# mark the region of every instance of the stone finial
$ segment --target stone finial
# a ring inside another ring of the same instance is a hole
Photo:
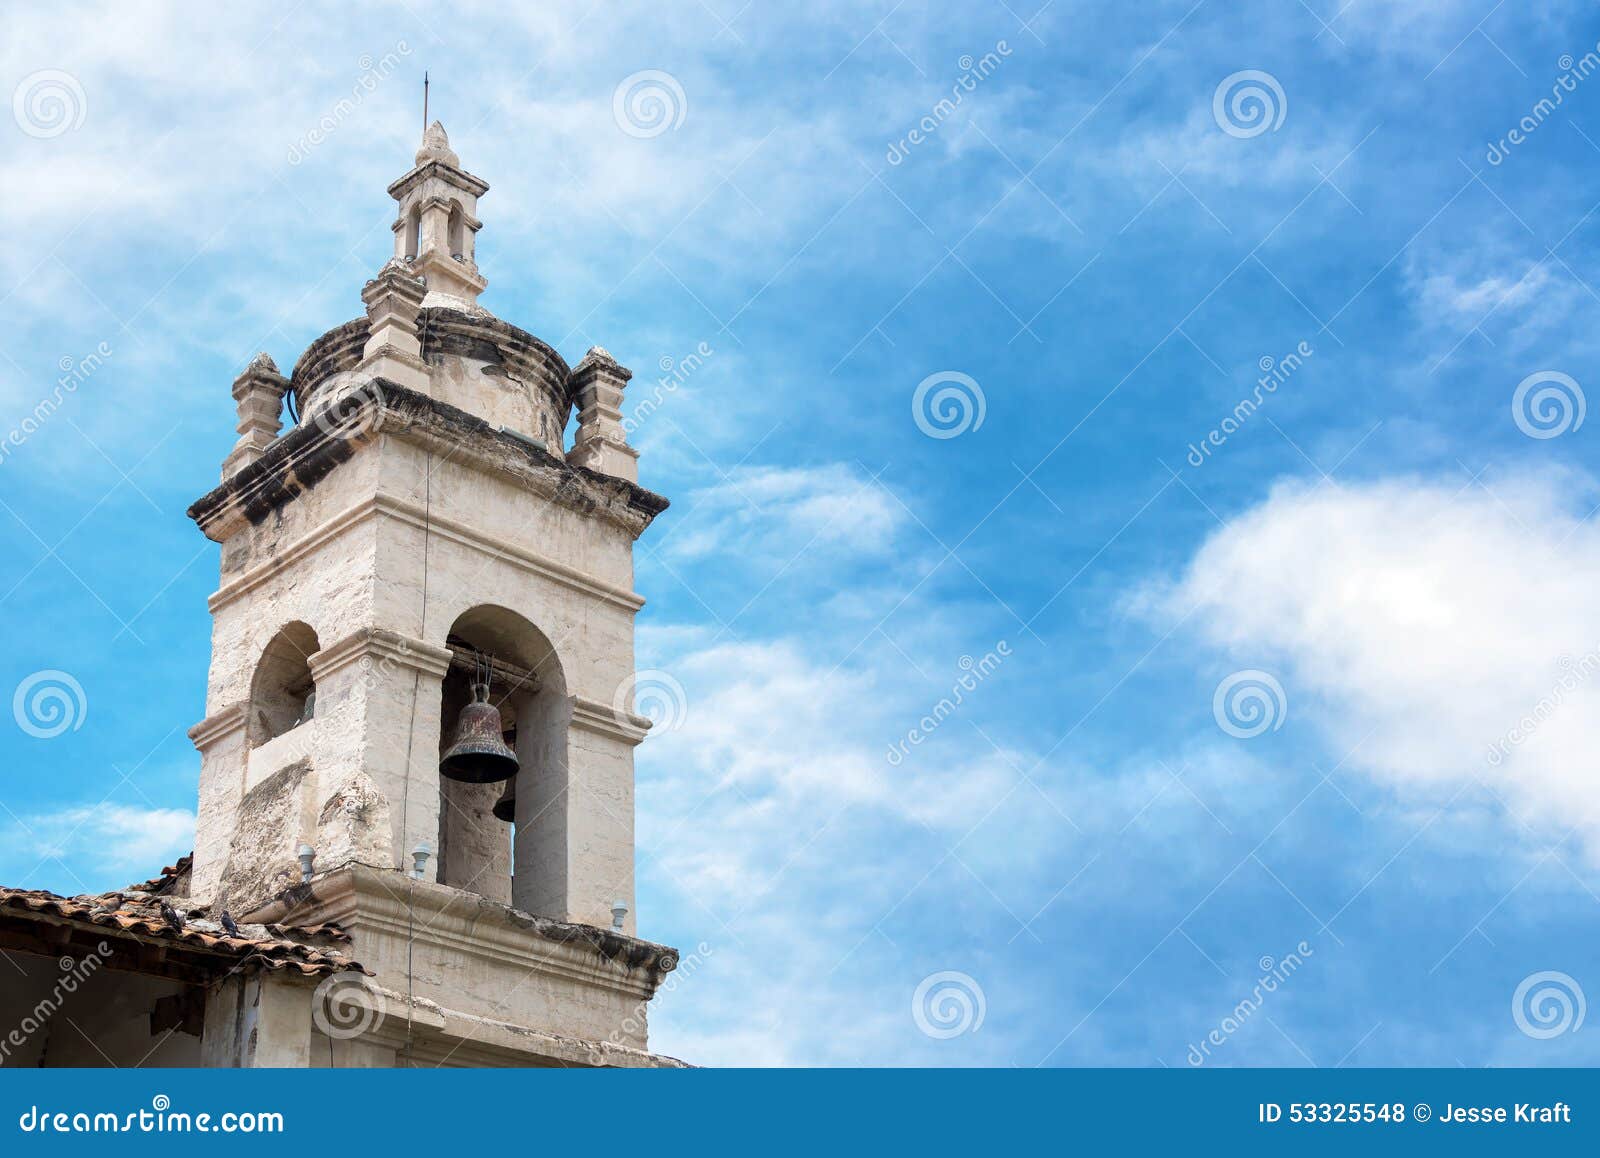
[[[601,346],[591,348],[570,375],[569,388],[579,408],[579,425],[573,447],[566,456],[570,463],[636,483],[638,478],[637,464],[638,452],[627,444],[620,410],[625,388],[632,372],[622,366]]]
[[[425,284],[402,261],[392,260],[386,264],[377,277],[363,286],[362,295],[369,317],[369,334],[358,371],[427,393],[429,380],[426,365],[421,356],[418,318],[426,292]]]
[[[280,373],[271,357],[263,352],[256,355],[235,381],[231,391],[237,406],[239,439],[223,463],[222,472],[224,479],[230,478],[260,458],[276,439],[281,428],[282,399],[290,382]]]
[[[448,137],[440,121],[435,120],[427,128],[424,133],[421,146],[415,156],[415,165],[421,166],[431,161],[440,161],[455,168],[461,167],[459,157],[449,146]]]

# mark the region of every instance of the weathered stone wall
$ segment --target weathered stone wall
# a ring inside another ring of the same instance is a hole
[[[434,1049],[455,1034],[495,1041],[484,1050],[557,1059],[627,1059],[645,1044],[642,1009],[665,968],[663,950],[634,940],[633,750],[645,730],[624,707],[634,666],[633,542],[667,503],[637,485],[635,458],[617,420],[628,371],[596,347],[574,373],[551,347],[475,305],[484,283],[472,259],[476,201],[488,185],[460,169],[440,126],[431,124],[413,170],[389,188],[399,205],[395,258],[362,291],[369,317],[334,329],[306,350],[287,385],[305,417],[295,429],[261,446],[256,415],[249,449],[190,514],[222,547],[222,585],[210,601],[214,620],[206,719],[190,731],[203,758],[192,889],[196,902],[223,901],[236,911],[310,906],[351,929],[358,958],[409,1003],[404,1032],[411,1048],[427,1001]],[[442,785],[438,769],[452,628],[536,674],[536,686],[506,701],[519,755],[514,849],[501,822],[483,816],[502,787]],[[252,686],[267,644],[290,622],[313,634],[314,717],[294,725],[295,688],[272,705],[252,704]],[[231,1025],[272,1017],[275,1055],[303,1065],[305,1005],[267,986],[216,993],[216,1016]],[[314,877],[301,885],[294,850],[304,841],[317,850]],[[248,1040],[215,1040],[215,1059],[248,1057]],[[583,396],[578,443],[562,446],[577,389]],[[378,1027],[369,1058],[393,1057],[392,1029]],[[318,890],[332,871],[348,888],[332,901]],[[615,899],[629,906],[620,934],[609,932]],[[413,849],[429,849],[420,881],[410,878]]]

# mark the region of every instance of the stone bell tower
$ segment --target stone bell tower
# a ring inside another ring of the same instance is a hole
[[[329,1032],[358,1063],[649,1064],[642,1010],[677,955],[635,935],[633,753],[649,723],[632,712],[633,623],[644,600],[633,591],[632,545],[668,502],[637,484],[637,453],[626,444],[620,409],[630,372],[597,346],[572,369],[550,345],[477,304],[486,284],[474,260],[485,182],[464,170],[438,121],[427,128],[413,168],[387,189],[398,205],[394,255],[360,293],[366,313],[316,338],[286,375],[263,353],[233,383],[240,439],[224,460],[222,484],[194,504],[189,515],[222,548],[205,719],[190,732],[202,756],[193,897],[250,921],[339,922],[352,937],[352,954],[371,970],[379,1015],[355,1037]],[[520,770],[506,783],[474,784],[441,777],[440,762],[472,683],[484,673]],[[562,446],[573,409],[579,413],[574,445]],[[280,434],[283,405],[299,420]]]

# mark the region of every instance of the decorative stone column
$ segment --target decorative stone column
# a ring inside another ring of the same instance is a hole
[[[374,280],[367,282],[362,291],[362,298],[367,308],[370,330],[359,371],[384,378],[427,394],[429,381],[426,365],[421,356],[418,318],[426,290],[422,281],[410,273],[404,262],[390,260]]]
[[[223,462],[222,475],[225,481],[259,459],[277,438],[280,430],[283,397],[290,382],[280,373],[270,356],[263,352],[258,354],[233,384],[232,395],[237,404],[239,440]]]
[[[572,450],[566,455],[569,463],[637,483],[637,451],[628,445],[622,423],[621,407],[626,386],[632,372],[620,365],[603,347],[591,348],[569,377],[570,387],[579,407],[579,425]]]

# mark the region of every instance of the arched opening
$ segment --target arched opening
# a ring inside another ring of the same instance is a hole
[[[466,249],[464,215],[459,203],[452,203],[447,225],[447,236],[449,251],[452,257],[457,260],[463,260]]]
[[[510,783],[468,784],[441,777],[438,881],[540,914],[560,913],[565,884],[565,796],[567,784],[567,726],[570,714],[564,675],[550,639],[526,618],[501,606],[485,605],[464,612],[450,628],[446,641],[456,655],[442,682],[440,757],[453,742],[461,709],[471,700],[471,688],[479,656],[493,660],[489,700],[500,710],[504,739],[516,752],[521,768]],[[510,822],[495,817],[495,806],[508,791],[516,801]]]
[[[406,227],[405,259],[414,260],[419,252],[421,225],[421,211],[419,206],[413,206],[407,220]]]
[[[252,681],[247,729],[251,747],[257,747],[313,718],[315,710],[315,689],[308,659],[321,649],[316,633],[309,625],[297,621],[284,626],[265,647]]]

